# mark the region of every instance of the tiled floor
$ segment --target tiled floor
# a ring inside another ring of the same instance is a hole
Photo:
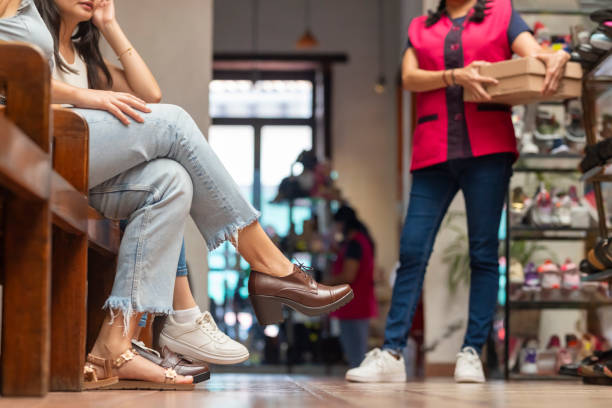
[[[79,408],[115,408],[128,407],[133,408],[190,407],[225,408],[247,408],[280,407],[284,408],[319,407],[417,408],[446,407],[458,408],[489,407],[501,407],[522,408],[530,407],[579,408],[603,407],[612,405],[612,387],[586,386],[579,382],[493,382],[482,385],[468,384],[458,385],[448,380],[432,380],[399,384],[350,384],[339,378],[316,378],[281,375],[231,374],[216,374],[210,381],[199,386],[192,392],[119,391],[71,393],[52,393],[44,399],[0,399],[0,408],[46,407]]]

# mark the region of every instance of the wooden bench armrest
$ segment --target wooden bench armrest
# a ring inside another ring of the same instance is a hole
[[[47,200],[50,196],[50,184],[51,162],[49,156],[17,127],[6,118],[0,115],[0,183],[21,197],[36,200]]]
[[[54,170],[58,173],[77,189],[81,193],[86,194],[88,193],[89,141],[89,130],[87,122],[78,114],[72,110],[54,105],[52,109],[53,111],[53,164]]]

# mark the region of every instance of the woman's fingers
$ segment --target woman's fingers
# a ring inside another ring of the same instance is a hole
[[[117,96],[117,99],[133,108],[138,110],[142,112],[149,113],[152,111],[146,106],[145,102],[128,94],[119,94],[119,96]]]
[[[476,80],[480,82],[482,84],[491,84],[495,85],[499,83],[500,82],[496,79],[491,77],[482,76],[478,75],[476,78]]]
[[[128,118],[124,115],[120,109],[112,103],[109,102],[106,108],[107,111],[117,117],[124,125],[128,126],[130,122],[129,122]]]
[[[139,123],[143,123],[144,119],[133,109],[127,104],[119,100],[117,100],[114,104],[125,114],[126,114]]]
[[[117,93],[122,96],[131,98],[137,101],[138,101],[143,104],[146,104],[146,101],[132,94],[128,93],[120,92],[121,93]]]
[[[489,95],[481,84],[477,83],[476,83],[474,87],[476,92],[480,99],[484,100],[485,101],[489,101],[491,100],[491,96]]]

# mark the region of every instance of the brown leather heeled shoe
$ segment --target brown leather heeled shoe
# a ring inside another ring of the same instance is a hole
[[[333,286],[328,286],[318,283],[300,267],[294,266],[293,274],[283,277],[276,277],[252,270],[249,277],[249,296],[256,316],[260,325],[268,325],[283,321],[282,304],[309,316],[317,316],[329,313],[343,306],[352,300],[354,296],[353,292],[348,284]]]

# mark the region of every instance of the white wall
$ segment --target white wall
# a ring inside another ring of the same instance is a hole
[[[399,52],[402,45],[397,36],[400,16],[398,0],[385,0],[386,75],[389,86],[386,94],[378,95],[372,90],[378,74],[377,0],[311,0],[312,30],[321,45],[315,52],[346,52],[350,59],[349,64],[339,64],[334,69],[333,98],[333,165],[339,173],[339,185],[369,227],[378,245],[378,263],[388,270],[394,265],[398,257],[398,213],[396,182],[396,114],[394,82],[399,68]],[[294,44],[304,30],[303,0],[260,0],[259,25],[259,52],[295,52]],[[216,3],[215,11],[214,52],[251,51],[251,0],[225,0]]]
[[[148,64],[160,84],[163,94],[163,103],[176,104],[188,110],[203,131],[209,127],[208,109],[208,86],[212,71],[212,30],[213,0],[180,0],[180,8],[174,3],[162,0],[131,0],[116,2],[118,20],[129,38]],[[207,272],[206,249],[203,239],[191,221],[186,229],[187,253],[193,292],[201,307],[208,309],[207,284],[206,276]],[[105,54],[109,60],[116,61],[116,57],[110,48],[105,46]]]

